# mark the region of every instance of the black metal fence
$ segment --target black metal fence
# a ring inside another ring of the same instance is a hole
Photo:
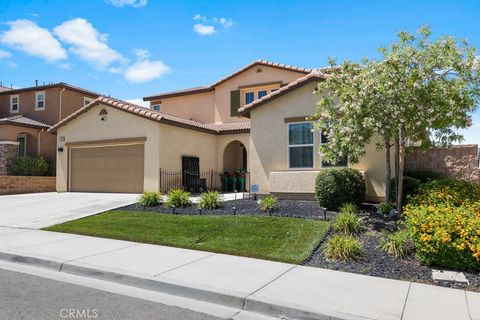
[[[211,170],[198,172],[190,172],[186,170],[182,171],[171,171],[160,169],[160,184],[159,188],[161,192],[167,192],[173,189],[181,189],[193,193],[199,193],[212,190],[223,192],[249,192],[250,180],[250,176],[249,172],[242,173],[237,175],[221,173],[215,170]]]

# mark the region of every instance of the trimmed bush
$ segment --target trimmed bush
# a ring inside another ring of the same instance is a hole
[[[315,195],[318,202],[321,207],[325,207],[330,210],[336,210],[345,203],[359,204],[364,201],[366,186],[362,174],[357,170],[349,168],[332,168],[330,169],[324,169],[317,175],[315,185]]]
[[[346,262],[353,261],[361,259],[364,255],[364,250],[362,245],[359,240],[354,237],[350,235],[333,235],[326,243],[323,250],[323,254],[326,259],[335,260]]]
[[[403,181],[403,193],[402,195],[403,203],[405,203],[409,196],[410,197],[418,193],[419,190],[422,183],[421,180],[408,176],[404,176]],[[395,179],[391,179],[390,190],[390,199],[395,199]]]
[[[191,206],[190,193],[185,191],[181,189],[172,189],[174,190],[170,190],[167,194],[167,199],[164,204],[165,207],[170,207],[174,206],[178,208]]]
[[[401,230],[393,233],[389,233],[384,235],[380,242],[379,249],[384,252],[397,258],[406,258],[409,254],[409,253],[413,251],[413,245],[410,238],[408,234],[405,230]]]
[[[338,233],[347,234],[355,234],[360,232],[363,228],[363,222],[356,212],[356,210],[351,210],[349,206],[345,207],[342,207],[342,211],[335,219],[333,223],[333,230]]]
[[[211,210],[219,208],[221,205],[221,195],[216,191],[209,191],[201,194],[200,197],[199,203],[199,207],[203,209]]]
[[[152,207],[160,205],[161,195],[159,192],[152,191],[150,192],[144,192],[140,198],[138,202],[138,205],[144,207]]]
[[[13,169],[14,175],[19,176],[48,176],[51,171],[48,161],[42,157],[38,156],[34,157],[27,156],[23,156],[16,159]]]
[[[273,212],[279,210],[278,199],[278,198],[272,195],[267,195],[269,196],[266,196],[259,201],[259,205],[260,211],[265,212]]]

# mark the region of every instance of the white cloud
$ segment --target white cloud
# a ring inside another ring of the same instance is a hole
[[[39,27],[37,24],[29,20],[18,19],[7,23],[10,27],[10,30],[2,32],[0,36],[0,42],[7,46],[24,52],[32,56],[35,56],[43,59],[49,62],[63,60],[67,58],[67,54],[60,44],[47,29]]]
[[[193,18],[193,20],[199,20],[206,21],[206,17],[199,14],[196,14]]]
[[[99,68],[105,68],[115,62],[126,63],[126,59],[118,52],[110,48],[107,44],[108,35],[99,33],[88,21],[82,18],[76,18],[62,23],[62,24],[54,28],[54,34],[58,36],[61,41],[71,45],[70,50],[80,58],[90,63]]]
[[[215,22],[221,24],[225,29],[230,28],[233,24],[233,20],[228,18],[218,18],[214,17],[213,20]]]
[[[111,4],[117,7],[130,6],[137,8],[146,6],[148,1],[146,0],[106,0],[106,2]]]
[[[160,61],[151,61],[147,59],[143,59],[136,62],[127,68],[124,74],[125,79],[131,82],[136,83],[141,83],[153,80],[159,78],[171,70],[167,65]]]
[[[10,52],[6,51],[0,49],[0,59],[6,59],[11,57],[12,56]]]
[[[134,49],[134,52],[137,57],[137,58],[141,59],[145,59],[149,57],[150,55],[149,51],[145,49],[140,49],[136,48],[138,49]]]
[[[125,101],[142,107],[149,108],[150,108],[150,102],[148,101],[143,101],[143,99],[141,98],[134,98],[132,99],[126,99]]]
[[[205,36],[206,35],[212,35],[216,33],[215,27],[212,25],[205,25],[201,23],[200,23],[193,25],[193,30],[198,34]]]

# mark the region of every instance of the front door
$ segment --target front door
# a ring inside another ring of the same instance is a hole
[[[182,184],[184,189],[190,192],[198,192],[200,184],[199,157],[183,156],[182,159]]]
[[[24,134],[20,134],[17,138],[17,142],[19,142],[18,151],[18,156],[21,157],[26,156],[26,135]]]

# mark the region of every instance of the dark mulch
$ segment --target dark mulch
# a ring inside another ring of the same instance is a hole
[[[201,214],[210,215],[234,215],[234,208],[236,208],[235,213],[237,215],[268,215],[282,217],[288,217],[312,219],[325,219],[321,209],[316,201],[281,200],[278,201],[280,210],[270,213],[260,212],[257,202],[253,199],[243,199],[239,200],[225,201],[220,209],[212,210],[202,210]],[[166,208],[162,206],[150,207],[140,207],[134,204],[123,207],[117,209],[119,210],[138,211],[146,211],[170,214],[173,212],[173,208]],[[175,213],[178,214],[194,215],[200,213],[194,203],[193,207],[181,208],[175,208]],[[332,218],[333,213],[329,212],[327,214],[327,219]]]
[[[365,220],[367,230],[358,236],[363,245],[366,254],[364,260],[345,263],[336,261],[327,261],[322,254],[323,246],[318,249],[306,263],[307,266],[318,267],[373,276],[402,280],[426,283],[458,288],[466,288],[470,290],[480,291],[480,274],[476,273],[464,273],[470,284],[466,286],[458,284],[444,283],[434,283],[432,279],[432,269],[426,266],[422,266],[415,258],[413,254],[405,259],[396,258],[377,249],[383,232],[388,231],[393,231],[397,228],[394,222],[379,216],[369,215]]]

